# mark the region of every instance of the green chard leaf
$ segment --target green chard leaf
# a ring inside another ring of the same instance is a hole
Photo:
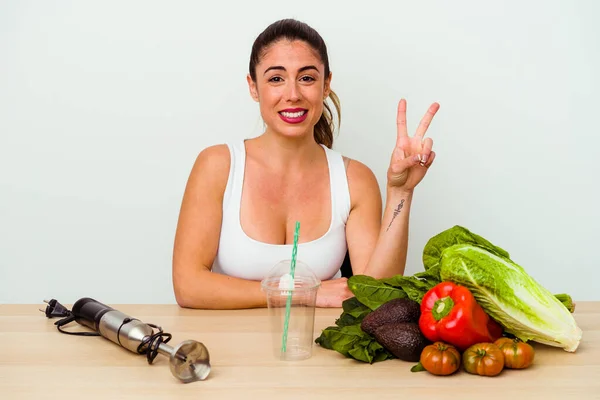
[[[358,301],[372,310],[376,309],[381,305],[395,298],[406,298],[407,294],[403,290],[386,284],[383,280],[379,280],[369,276],[363,275],[354,275],[348,279],[348,286],[350,290],[356,297]]]
[[[420,304],[424,295],[436,284],[431,281],[421,280],[413,276],[404,276],[398,275],[391,278],[383,279],[381,280],[386,284],[393,287],[402,289],[406,293],[408,298],[419,303]]]
[[[366,312],[371,312],[372,310],[359,301],[356,297],[352,297],[343,301],[342,306],[343,311],[353,316],[354,317],[358,318]]]
[[[394,355],[381,346],[381,352],[378,352],[376,356],[374,357],[373,362],[373,363],[381,361],[384,361],[388,359],[392,359],[396,358]],[[376,342],[372,342],[372,346],[380,346],[378,342],[374,341]]]
[[[335,322],[337,326],[341,327],[359,324],[366,315],[373,311],[363,304],[359,302],[355,296],[344,301],[342,304],[343,313],[340,316]]]
[[[353,326],[337,327],[339,326],[331,326],[324,329],[319,337],[314,342],[327,349],[334,350],[348,357],[348,352],[353,348],[354,342],[358,341],[362,338],[362,334],[355,332]]]
[[[353,358],[360,361],[367,362],[371,364],[378,361],[381,361],[395,357],[389,352],[375,340],[369,336],[369,337],[355,344],[353,349],[349,353]]]
[[[340,315],[340,317],[335,320],[335,324],[339,327],[349,326],[354,325],[360,324],[361,320],[359,320],[355,317],[348,313],[344,312]]]
[[[426,370],[422,364],[423,363],[419,362],[418,363],[414,365],[411,369],[411,372],[417,372],[426,371]]]
[[[314,341],[318,344],[325,348],[334,350],[347,357],[355,359],[359,361],[371,363],[394,357],[386,350],[372,337],[361,330],[359,325],[341,327],[335,326],[324,329],[321,335]]]

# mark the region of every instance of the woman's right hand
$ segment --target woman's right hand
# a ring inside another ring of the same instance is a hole
[[[414,136],[410,137],[408,135],[406,120],[406,100],[401,99],[398,105],[397,120],[397,139],[395,148],[393,152],[387,174],[388,180],[388,187],[398,188],[404,191],[412,191],[415,187],[424,177],[427,171],[433,162],[436,154],[432,150],[433,142],[431,138],[424,138],[425,134],[440,106],[438,103],[433,103],[429,108],[427,112],[422,119]]]
[[[347,278],[339,278],[330,280],[322,281],[321,286],[318,291],[316,302],[316,307],[327,308],[337,308],[341,307],[343,301],[354,296],[354,295],[348,288]]]

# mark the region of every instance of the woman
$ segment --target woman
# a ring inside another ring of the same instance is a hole
[[[408,137],[406,125],[406,102],[402,99],[398,104],[397,141],[387,173],[387,201],[382,218],[382,200],[378,184],[371,170],[360,162],[344,158],[332,149],[332,114],[325,100],[331,98],[339,114],[339,101],[331,89],[331,76],[326,46],[320,35],[306,24],[293,20],[281,20],[271,25],[257,37],[252,50],[247,80],[252,98],[259,103],[266,130],[258,137],[238,143],[210,146],[199,154],[190,174],[183,198],[175,240],[173,260],[173,280],[176,299],[180,306],[190,308],[229,309],[265,307],[266,299],[260,288],[260,281],[277,262],[291,257],[295,222],[301,223],[297,257],[307,264],[322,281],[317,300],[317,307],[340,307],[343,300],[351,297],[346,278],[340,277],[340,267],[348,251],[353,273],[382,278],[404,273],[406,258],[410,207],[414,188],[423,178],[435,158],[431,138],[424,139],[425,133],[439,107],[435,102],[423,118],[414,137]]]

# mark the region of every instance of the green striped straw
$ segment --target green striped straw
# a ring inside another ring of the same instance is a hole
[[[292,296],[293,290],[288,291],[288,296],[286,304],[286,312],[284,321],[284,325],[282,341],[282,351],[284,354],[287,350],[287,341],[289,322],[290,313],[292,300]],[[300,226],[300,222],[296,221],[294,236],[294,240],[293,247],[291,263],[290,268],[290,273],[292,280],[292,282],[294,285],[297,250],[298,239]]]

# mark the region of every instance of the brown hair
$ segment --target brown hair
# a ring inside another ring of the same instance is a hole
[[[253,81],[256,82],[256,67],[268,46],[282,39],[303,41],[310,45],[318,54],[324,65],[325,78],[329,77],[330,71],[329,63],[326,44],[317,31],[305,23],[292,19],[282,19],[268,26],[256,39],[252,47],[249,66],[249,72]],[[332,111],[330,107],[324,99],[324,107],[322,115],[314,128],[314,137],[316,142],[332,149],[334,127]],[[341,122],[341,110],[339,98],[333,91],[330,91],[329,97],[332,101],[338,116],[338,126]]]

